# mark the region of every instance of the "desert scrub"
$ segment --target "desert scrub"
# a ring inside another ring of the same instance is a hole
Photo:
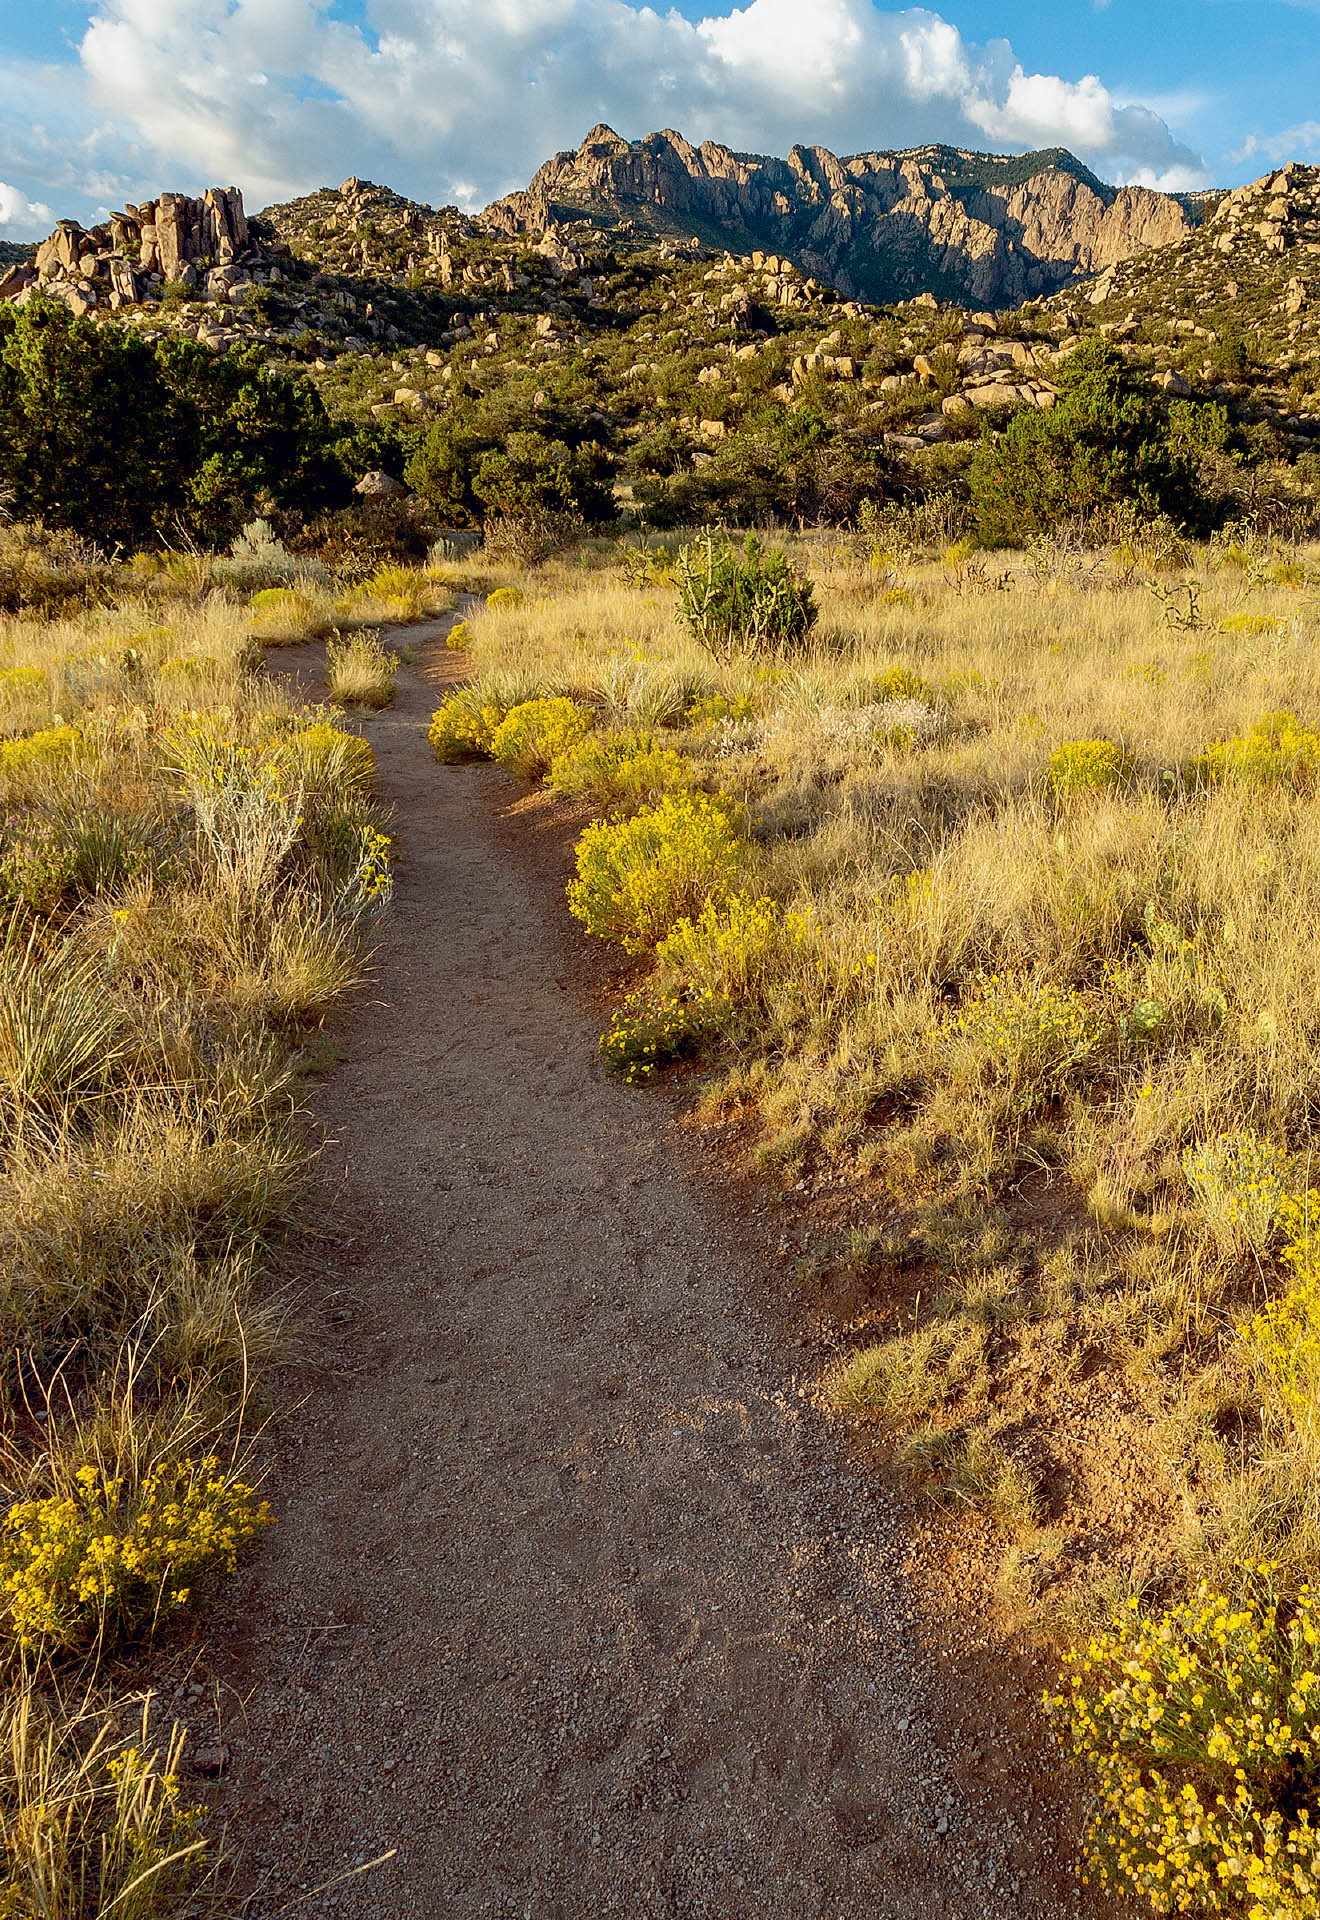
[[[792,568],[785,552],[777,549],[766,551],[754,535],[748,535],[741,549],[727,539],[707,533],[680,549],[676,564],[680,617],[695,640],[718,660],[726,660],[739,651],[796,651],[807,646],[818,612],[811,583]]]
[[[592,733],[555,758],[546,777],[549,785],[557,792],[589,800],[602,807],[652,805],[666,792],[692,785],[696,774],[691,761],[674,748],[661,746],[649,731],[627,730],[615,733]]]
[[[276,735],[266,753],[290,787],[301,792],[307,800],[364,806],[369,803],[374,784],[375,760],[371,746],[364,740],[324,720],[313,720],[286,733]]]
[[[241,1553],[271,1521],[270,1511],[247,1484],[225,1473],[215,1455],[156,1467],[136,1492],[127,1495],[122,1480],[104,1480],[93,1465],[79,1468],[69,1491],[11,1505],[0,1528],[0,1601],[5,1626],[21,1650],[80,1650],[150,1635],[164,1617],[186,1604],[195,1593],[235,1570]]]
[[[1051,791],[1059,797],[1069,797],[1088,792],[1101,792],[1121,787],[1131,779],[1134,767],[1132,757],[1110,740],[1092,739],[1064,743],[1052,752],[1047,763],[1047,775]]]
[[[557,759],[572,752],[584,738],[591,723],[590,712],[564,696],[531,700],[512,707],[494,731],[488,748],[491,757],[500,765],[528,780],[545,775]]]
[[[1098,1805],[1086,1833],[1085,1850],[1091,1871],[1108,1890],[1142,1896],[1155,1911],[1257,1916],[1259,1920],[1312,1920],[1320,1900],[1320,1838],[1309,1810],[1320,1782],[1320,1617],[1315,1596],[1305,1587],[1293,1605],[1284,1605],[1273,1588],[1271,1565],[1248,1567],[1244,1597],[1237,1603],[1206,1587],[1161,1615],[1144,1615],[1134,1598],[1112,1627],[1066,1658],[1066,1689],[1045,1699],[1063,1745],[1092,1776]]]
[[[651,1078],[657,1069],[693,1052],[712,1025],[711,1012],[705,996],[676,989],[664,990],[649,986],[627,996],[612,1017],[610,1027],[600,1038],[598,1051],[604,1065],[628,1084],[637,1085]]]
[[[594,935],[619,941],[629,953],[641,953],[654,946],[683,918],[709,902],[723,900],[733,891],[748,849],[737,823],[735,806],[727,797],[677,791],[628,819],[596,822],[583,831],[576,848],[577,875],[567,890],[571,910]]]
[[[502,703],[474,689],[465,688],[450,696],[434,713],[428,734],[429,743],[441,764],[453,764],[467,759],[489,757],[496,733],[508,710]]]
[[[1210,743],[1190,764],[1187,772],[1192,783],[1209,786],[1233,780],[1264,787],[1282,787],[1310,795],[1315,792],[1320,776],[1320,732],[1303,725],[1293,713],[1283,710],[1265,715],[1245,735]]]
[[[1199,1213],[1219,1251],[1229,1259],[1266,1258],[1275,1239],[1288,1188],[1288,1156],[1280,1147],[1245,1128],[1228,1130],[1185,1150],[1182,1165]]]
[[[383,646],[378,634],[365,632],[345,639],[332,639],[327,646],[327,688],[330,700],[337,705],[355,705],[377,710],[387,707],[394,699],[398,657]]]
[[[185,1910],[209,1862],[202,1810],[184,1799],[180,1777],[186,1733],[175,1723],[165,1735],[153,1722],[154,1699],[148,1694],[134,1723],[90,1700],[68,1706],[27,1678],[17,1683],[0,1706],[0,1912],[9,1920],[145,1920],[170,1920]]]
[[[1104,1022],[1089,1002],[1077,992],[1036,976],[998,973],[982,978],[962,1008],[945,1019],[944,1035],[954,1078],[990,1083],[1009,1092],[1013,1110],[1024,1116],[1058,1094],[1070,1078],[1096,1055],[1104,1030]]]

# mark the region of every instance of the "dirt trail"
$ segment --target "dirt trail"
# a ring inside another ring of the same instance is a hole
[[[1052,1848],[961,1803],[935,1736],[937,1676],[896,1570],[897,1515],[804,1402],[753,1297],[754,1237],[737,1247],[674,1160],[664,1102],[600,1078],[594,1062],[595,1021],[564,977],[563,893],[506,858],[496,817],[511,789],[495,769],[436,767],[424,731],[447,656],[436,646],[402,677],[396,708],[365,723],[398,824],[398,884],[373,982],[344,1023],[342,1062],[323,1085],[319,1111],[332,1139],[323,1169],[343,1232],[329,1280],[342,1363],[280,1432],[269,1489],[282,1521],[237,1592],[216,1666],[228,1696],[233,1763],[215,1795],[248,1862],[249,1913],[261,1920],[352,1865],[396,1848],[390,1862],[311,1898],[298,1912],[380,1920],[490,1915],[529,1920],[611,1916],[777,1920],[1055,1915],[1082,1909]]]

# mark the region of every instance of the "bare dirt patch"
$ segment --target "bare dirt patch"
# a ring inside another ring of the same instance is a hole
[[[238,1893],[257,1920],[286,1908],[329,1916],[688,1917],[964,1919],[1099,1912],[1071,1881],[1076,1811],[1040,1742],[1031,1669],[1013,1667],[974,1629],[952,1638],[923,1613],[903,1572],[903,1504],[812,1406],[816,1344],[793,1325],[782,1283],[784,1223],[767,1191],[693,1177],[720,1164],[719,1147],[675,1126],[671,1104],[601,1078],[594,1059],[601,961],[570,931],[553,844],[506,817],[518,796],[494,768],[437,768],[424,741],[438,682],[454,670],[437,639],[400,681],[396,707],[364,722],[398,832],[398,887],[371,985],[342,1023],[341,1062],[322,1087],[324,1207],[336,1224],[310,1291],[326,1325],[322,1366],[286,1387],[305,1398],[271,1441],[269,1491],[281,1525],[234,1595],[215,1656],[229,1758],[215,1794],[245,1863]],[[316,653],[299,649],[279,666],[313,676]],[[511,832],[532,857],[509,858]]]

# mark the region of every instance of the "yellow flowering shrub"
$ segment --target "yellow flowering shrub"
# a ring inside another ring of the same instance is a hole
[[[450,696],[434,713],[427,739],[441,764],[450,764],[473,757],[489,756],[494,737],[508,710],[505,706],[474,689],[464,688]]]
[[[1061,1742],[1094,1776],[1097,1806],[1084,1839],[1089,1869],[1106,1888],[1146,1898],[1156,1913],[1247,1915],[1249,1920],[1313,1920],[1320,1907],[1320,1837],[1309,1809],[1320,1781],[1320,1599],[1304,1588],[1293,1608],[1281,1605],[1272,1586],[1273,1567],[1247,1568],[1247,1595],[1238,1605],[1202,1585],[1194,1597],[1158,1616],[1143,1615],[1134,1600],[1112,1627],[1066,1657],[1066,1690],[1045,1698]]]
[[[0,741],[0,776],[20,776],[70,762],[88,749],[87,737],[76,727],[62,725],[41,730],[22,737]]]
[[[520,589],[512,587],[502,587],[494,590],[486,596],[485,606],[496,610],[517,608],[523,604],[525,596]]]
[[[272,1519],[268,1508],[245,1483],[228,1476],[214,1455],[155,1468],[132,1498],[120,1480],[105,1481],[90,1465],[77,1470],[73,1491],[11,1505],[0,1528],[0,1618],[22,1649],[55,1646],[76,1651],[98,1642],[150,1633],[161,1618],[186,1603],[198,1587],[236,1569],[240,1553]]]
[[[1261,614],[1239,613],[1227,617],[1219,623],[1219,631],[1231,634],[1244,634],[1255,637],[1278,631],[1283,623],[1276,618]]]
[[[1320,1192],[1313,1189],[1303,1194],[1284,1197],[1277,1206],[1278,1225],[1284,1237],[1280,1258],[1293,1276],[1289,1289],[1268,1303],[1241,1328],[1244,1343],[1274,1384],[1286,1406],[1302,1427],[1313,1428],[1320,1405]]]
[[[32,666],[21,666],[0,670],[0,698],[7,700],[25,698],[44,692],[47,685],[47,674],[40,668]]]
[[[676,749],[659,746],[650,732],[628,730],[605,734],[590,734],[554,759],[546,777],[548,784],[558,792],[589,799],[600,806],[653,804],[663,793],[691,785],[694,771],[691,762]]]
[[[914,669],[900,664],[890,668],[868,680],[865,691],[868,702],[879,703],[889,700],[907,699],[930,704],[936,699],[933,689]]]
[[[451,627],[446,637],[446,647],[451,650],[459,651],[467,648],[471,635],[470,623],[463,620],[458,620]]]
[[[1105,1028],[1102,1019],[1082,995],[1032,975],[996,973],[983,978],[964,1006],[945,1021],[944,1036],[954,1072],[1005,1089],[1015,1110],[1025,1114],[1058,1094],[1071,1076],[1095,1055]]]
[[[1314,792],[1320,777],[1320,731],[1303,726],[1291,712],[1279,711],[1265,715],[1245,735],[1211,743],[1189,764],[1188,775],[1195,784],[1214,785],[1233,780],[1256,785],[1290,787],[1300,792]]]
[[[364,598],[380,604],[393,619],[406,622],[417,620],[422,610],[427,584],[424,576],[417,570],[402,564],[386,562],[376,567],[360,589]]]
[[[599,1043],[599,1055],[606,1066],[629,1084],[638,1084],[650,1078],[658,1068],[689,1053],[709,1025],[708,997],[679,990],[659,991],[644,989],[627,996]]]
[[[1185,1150],[1183,1157],[1183,1172],[1217,1248],[1228,1257],[1264,1256],[1274,1238],[1281,1208],[1285,1200],[1288,1162],[1283,1150],[1246,1129],[1231,1129]]]
[[[507,769],[529,779],[544,775],[558,757],[572,750],[585,736],[591,723],[591,713],[565,696],[524,701],[509,710],[492,735],[489,751],[492,758]]]
[[[684,718],[690,727],[705,730],[712,729],[725,720],[740,721],[754,717],[758,710],[757,702],[751,695],[741,694],[731,699],[722,694],[715,693],[696,697],[686,708]]]
[[[1105,739],[1091,739],[1063,743],[1050,754],[1047,764],[1047,774],[1051,790],[1061,798],[1088,792],[1111,790],[1125,784],[1132,776],[1134,765],[1131,757],[1113,742]]]
[[[655,949],[659,965],[699,994],[731,1000],[758,1000],[763,994],[776,954],[792,932],[779,907],[769,899],[738,891],[722,902],[707,900],[698,916],[681,918]]]
[[[745,856],[745,842],[736,824],[733,804],[728,798],[681,791],[665,795],[655,807],[646,807],[630,818],[592,823],[580,837],[576,851],[577,876],[568,886],[569,907],[592,934],[619,941],[629,953],[640,953],[657,944],[683,917],[699,911],[707,901],[724,901],[733,890]]]

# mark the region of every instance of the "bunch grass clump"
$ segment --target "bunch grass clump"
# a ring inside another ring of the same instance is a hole
[[[329,641],[327,648],[327,690],[332,703],[342,706],[358,706],[379,710],[389,706],[395,694],[398,657],[383,645],[378,633],[365,632]]]
[[[134,1722],[90,1697],[77,1701],[46,1690],[34,1678],[22,1678],[0,1703],[0,1912],[17,1920],[109,1920],[173,1920],[203,1888],[211,1862],[202,1809],[188,1801],[182,1781],[186,1735],[175,1722],[163,1734],[153,1723],[154,1698],[148,1693]]]

